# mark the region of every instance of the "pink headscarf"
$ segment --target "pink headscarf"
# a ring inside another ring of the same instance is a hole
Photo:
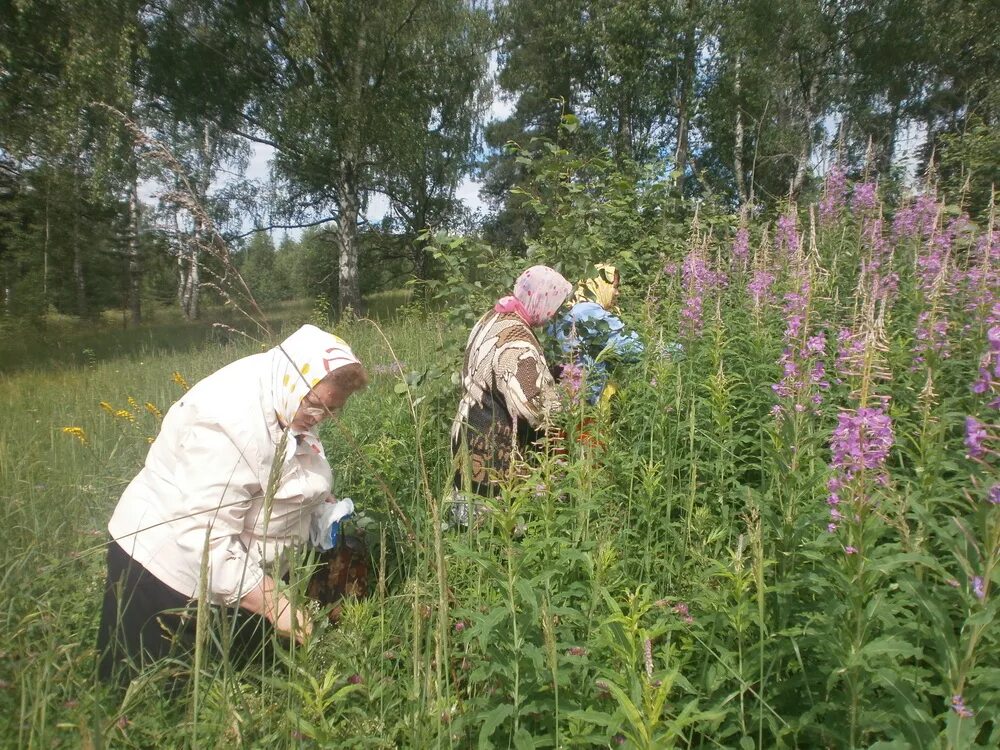
[[[516,313],[531,327],[538,327],[551,320],[562,304],[572,291],[573,287],[560,273],[546,266],[536,265],[526,270],[518,277],[513,290],[513,295],[501,298],[494,307],[495,311],[502,313]]]

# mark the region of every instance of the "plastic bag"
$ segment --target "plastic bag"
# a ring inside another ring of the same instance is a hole
[[[324,502],[314,512],[311,518],[310,529],[310,541],[314,547],[322,551],[329,550],[336,546],[339,535],[341,522],[350,517],[354,511],[354,504],[352,499],[348,497],[334,502]]]

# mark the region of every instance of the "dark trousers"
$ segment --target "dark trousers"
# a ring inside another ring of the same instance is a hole
[[[144,668],[157,661],[170,657],[185,659],[192,653],[195,641],[195,602],[166,585],[132,558],[115,540],[109,542],[107,558],[108,572],[97,639],[99,680],[123,688]],[[209,639],[217,648],[223,641],[232,647],[222,649],[242,664],[268,650],[272,628],[263,618],[237,609],[212,608],[212,615],[218,614],[225,625],[222,635],[231,637]],[[179,684],[175,681],[172,689],[176,690]]]

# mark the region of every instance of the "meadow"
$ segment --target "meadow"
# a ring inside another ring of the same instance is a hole
[[[312,640],[261,663],[237,666],[223,657],[200,660],[183,696],[163,697],[171,664],[145,674],[119,702],[95,685],[93,644],[104,565],[105,524],[122,489],[140,465],[161,413],[194,381],[266,343],[211,327],[149,328],[130,342],[111,332],[100,335],[103,349],[69,336],[58,359],[28,343],[0,378],[0,492],[4,506],[0,631],[0,742],[13,747],[488,747],[990,748],[1000,746],[1000,661],[996,625],[1000,559],[1000,462],[997,413],[1000,375],[1000,253],[991,215],[974,222],[928,193],[889,209],[881,204],[875,183],[844,184],[830,178],[817,208],[785,211],[774,223],[734,221],[728,234],[692,221],[679,252],[663,252],[652,265],[623,254],[623,315],[648,344],[642,362],[617,372],[620,389],[610,414],[592,413],[568,392],[562,439],[529,464],[494,504],[487,526],[475,533],[444,528],[450,467],[446,433],[458,398],[454,379],[467,329],[451,312],[485,303],[497,289],[451,284],[446,292],[462,299],[439,312],[409,303],[374,320],[348,319],[335,326],[370,368],[371,384],[324,433],[337,489],[361,506],[377,573],[370,598],[347,602],[338,626],[319,624]],[[275,318],[275,334],[316,316],[305,305]]]

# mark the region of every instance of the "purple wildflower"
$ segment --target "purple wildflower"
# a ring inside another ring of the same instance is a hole
[[[976,244],[975,250],[971,255],[971,263],[963,278],[967,300],[965,307],[966,311],[979,317],[987,316],[987,324],[1000,321],[989,314],[990,307],[994,302],[997,290],[1000,286],[1000,231],[995,231],[982,233]]]
[[[980,602],[984,601],[986,596],[985,592],[984,579],[980,576],[973,576],[971,582],[973,593]]]
[[[755,310],[759,310],[764,305],[773,304],[776,300],[771,288],[775,280],[775,274],[765,269],[758,268],[754,272],[751,281],[747,284],[747,289],[751,296]]]
[[[783,308],[786,320],[785,340],[799,338],[808,307],[810,288],[810,284],[808,278],[802,278],[798,290],[794,292],[789,292],[784,295],[784,304]]]
[[[995,505],[1000,505],[1000,483],[991,486],[990,490],[988,491],[987,498],[988,502]]]
[[[994,390],[997,386],[996,380],[1000,380],[1000,301],[991,306],[986,323],[990,326],[987,331],[987,349],[982,356],[979,363],[977,380],[970,386],[973,392],[981,395]]]
[[[950,347],[947,335],[950,328],[950,322],[945,318],[935,318],[929,310],[925,310],[918,314],[913,351],[919,355],[915,360],[924,361],[923,355],[930,351],[945,359],[950,358]]]
[[[683,622],[687,624],[692,624],[694,620],[693,616],[690,615],[688,605],[683,602],[679,602],[672,607],[672,611],[680,616]]]
[[[824,193],[819,205],[819,216],[821,224],[828,224],[838,217],[844,206],[847,190],[846,172],[840,163],[835,163],[829,169],[824,180]]]
[[[737,230],[731,250],[733,261],[741,267],[745,269],[749,255],[750,245],[749,229],[745,226],[740,226]]]
[[[860,283],[868,287],[874,300],[884,300],[893,297],[898,289],[899,275],[892,270],[892,250],[884,235],[882,217],[867,216],[863,221],[861,234],[867,253],[861,260],[862,277]]]
[[[581,646],[571,646],[566,651],[567,656],[582,657],[587,655],[587,649]]]
[[[853,555],[858,552],[857,548],[851,545],[848,545],[843,548],[846,555]]]
[[[958,694],[952,696],[951,702],[952,708],[960,718],[971,718],[974,716],[974,712],[966,706],[963,696]]]
[[[884,413],[883,409],[876,407],[860,407],[855,412],[847,411],[841,412],[838,416],[838,426],[834,429],[831,441],[832,463],[834,467],[843,470],[847,478],[851,478],[860,470],[880,468],[888,455],[894,441],[892,422],[891,417]]]
[[[825,352],[826,339],[824,334],[820,334],[808,338],[806,342],[805,350],[807,354],[814,356],[822,356]]]
[[[929,193],[919,195],[907,206],[897,211],[893,224],[893,235],[896,240],[913,237],[925,237],[930,236],[936,226],[939,207],[935,196]]]
[[[684,302],[681,312],[681,330],[688,336],[700,336],[703,326],[703,317],[704,295],[714,287],[723,286],[727,281],[723,274],[713,271],[707,262],[696,249],[692,249],[684,259],[681,271],[684,294]]]
[[[800,277],[798,291],[785,293],[783,308],[786,320],[786,327],[784,332],[785,348],[779,360],[783,375],[780,382],[772,385],[772,389],[779,397],[795,399],[792,407],[795,412],[805,412],[807,403],[812,403],[814,407],[822,402],[822,396],[813,390],[813,385],[824,391],[830,387],[825,378],[825,366],[821,358],[825,354],[826,338],[824,332],[809,337],[805,329],[810,295],[810,284],[808,278]]]
[[[840,330],[837,335],[838,349],[835,362],[835,368],[839,376],[843,377],[860,375],[865,346],[864,337],[845,328]]]
[[[877,206],[877,187],[875,183],[869,182],[855,184],[852,195],[851,206],[852,211],[863,213],[871,211]]]
[[[571,362],[563,365],[560,379],[560,383],[569,396],[571,403],[575,404],[579,403],[585,379],[585,371],[584,366]]]
[[[794,210],[790,210],[790,212],[779,217],[777,221],[775,239],[775,249],[780,256],[782,253],[792,256],[798,255],[800,248],[797,227],[797,218]]]
[[[967,416],[965,423],[966,434],[965,437],[965,443],[968,449],[968,455],[972,458],[979,458],[983,456],[985,451],[983,444],[988,437],[988,434],[985,425],[973,416]]]

